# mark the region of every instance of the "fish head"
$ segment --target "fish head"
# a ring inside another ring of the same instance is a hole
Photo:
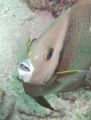
[[[69,17],[70,10],[67,10],[63,15],[58,17],[43,34],[37,39],[32,40],[32,41],[29,47],[28,58],[28,59],[21,62],[19,66],[18,71],[20,78],[22,78],[24,82],[27,82],[34,85],[35,84],[39,85],[42,84],[46,84],[50,78],[51,78],[55,71],[58,64],[60,55],[63,49],[64,44],[64,40],[65,34],[67,30],[68,25]]]
[[[51,43],[47,43],[44,41],[44,37],[43,39],[43,42],[40,40],[33,41],[31,45],[29,51],[29,55],[28,53],[29,57],[28,58],[21,62],[18,68],[19,78],[23,80],[25,82],[27,82],[35,84],[44,84],[46,83],[49,78],[50,80],[50,78],[54,72],[58,63],[59,55],[56,55],[60,53],[56,50],[55,49],[55,41],[51,46]]]

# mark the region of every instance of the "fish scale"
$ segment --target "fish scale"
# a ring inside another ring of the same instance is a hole
[[[63,58],[61,62],[61,64],[60,62],[57,70],[61,70],[61,71],[73,69],[74,70],[81,70],[88,69],[88,68],[91,63],[91,33],[90,29],[91,23],[91,4],[87,4],[87,5],[86,4],[84,8],[81,4],[80,6],[77,10],[76,6],[75,9],[71,12],[71,16],[68,28],[66,35],[65,40],[69,40],[68,41],[65,46],[63,53]],[[87,7],[89,8],[87,10],[86,6]]]

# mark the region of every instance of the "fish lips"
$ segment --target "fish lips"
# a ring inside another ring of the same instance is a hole
[[[31,77],[34,70],[34,67],[30,59],[26,59],[20,63],[17,70],[18,75],[20,80],[23,80],[23,82],[29,82]]]

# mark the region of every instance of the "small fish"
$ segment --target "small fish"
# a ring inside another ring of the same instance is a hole
[[[38,103],[52,110],[53,108],[49,107],[50,105],[42,99],[45,95],[53,93],[64,92],[72,91],[81,87],[83,87],[87,85],[91,85],[91,72],[90,68],[91,64],[91,29],[90,31],[91,25],[91,2],[90,0],[84,1],[85,0],[80,0],[80,2],[79,2],[68,9],[57,18],[56,19],[44,33],[39,38],[35,40],[30,44],[29,53],[29,58],[24,61],[20,64],[18,69],[18,73],[20,77],[23,81],[23,85],[26,93],[36,99]],[[41,103],[39,98],[41,98]]]

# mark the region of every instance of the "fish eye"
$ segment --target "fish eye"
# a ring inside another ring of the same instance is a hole
[[[26,66],[24,64],[20,64],[20,68],[25,71],[28,72],[30,72],[30,69]]]
[[[51,58],[54,51],[54,49],[53,48],[49,48],[48,51],[46,58],[46,60],[49,60]]]

